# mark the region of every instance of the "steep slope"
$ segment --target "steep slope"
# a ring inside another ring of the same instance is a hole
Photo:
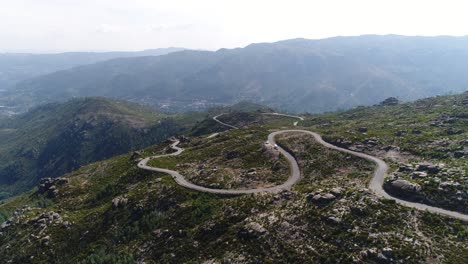
[[[55,73],[26,81],[17,86],[17,94],[12,95],[11,101],[28,105],[51,100],[63,100],[72,96],[105,96],[128,99],[134,101],[152,104],[170,110],[193,109],[248,100],[295,112],[315,112],[349,108],[353,106],[374,104],[392,95],[407,100],[451,92],[445,87],[452,87],[453,91],[463,92],[468,85],[468,78],[464,72],[468,64],[468,37],[415,37],[393,36],[362,36],[358,37],[343,37],[318,40],[295,39],[273,43],[253,44],[241,49],[223,49],[216,52],[185,51],[152,58],[121,59]]]
[[[181,131],[183,123],[136,104],[122,101],[114,101],[102,98],[90,98],[86,99],[75,99],[65,103],[40,106],[22,115],[0,122],[0,191],[3,197],[28,189],[42,177],[56,177],[75,169],[85,164],[113,156],[160,142],[168,137]]]
[[[136,165],[141,157],[167,153],[169,144],[165,143],[145,149],[139,157],[127,154],[85,166],[69,174],[56,185],[58,196],[50,199],[41,189],[10,199],[0,206],[0,218],[9,219],[2,224],[0,238],[0,253],[6,261],[16,262],[103,263],[191,263],[460,263],[465,263],[467,251],[467,224],[459,221],[404,207],[371,194],[367,188],[372,168],[371,164],[359,158],[325,148],[314,141],[312,137],[292,133],[278,138],[295,156],[301,166],[302,178],[290,191],[272,194],[220,196],[188,190],[176,184],[170,176],[138,169]],[[264,172],[286,169],[272,152],[262,146],[269,131],[286,126],[274,122],[241,129],[226,131],[215,137],[203,136],[185,139],[182,145],[187,150],[176,159],[169,158],[158,160],[158,166],[186,171],[196,181],[207,186],[232,183],[249,184],[256,178],[251,169],[255,168],[260,180]],[[220,170],[235,172],[218,174]]]

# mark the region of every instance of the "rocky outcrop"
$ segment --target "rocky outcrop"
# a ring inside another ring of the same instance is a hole
[[[400,130],[396,132],[395,131],[395,136],[399,137],[403,136],[407,134],[407,131],[405,130]]]
[[[179,136],[177,138],[181,143],[190,142],[190,138],[187,137],[183,135]]]
[[[362,261],[367,262],[366,263],[370,261],[373,263],[383,263],[381,264],[390,263],[396,263],[394,259],[393,252],[392,248],[387,247],[380,250],[376,248],[371,248],[363,250],[359,253],[359,255],[360,261],[356,260],[355,263],[361,263],[361,260]]]
[[[267,233],[267,230],[260,224],[256,222],[249,222],[238,232],[238,236],[242,238],[256,238],[261,236]]]
[[[140,151],[135,151],[131,154],[130,159],[130,160],[135,161],[141,159],[143,157],[143,153]]]
[[[112,201],[112,205],[113,209],[122,208],[126,206],[128,202],[128,198],[127,198],[123,196],[116,196]]]
[[[332,144],[340,147],[347,148],[353,144],[353,142],[347,139],[343,138],[339,138],[331,141]]]
[[[431,163],[419,163],[416,168],[417,171],[424,171],[429,173],[434,174],[438,173],[440,171],[440,167]]]
[[[421,185],[406,180],[398,179],[391,179],[393,180],[386,181],[383,186],[385,190],[386,191],[392,195],[403,198],[404,199],[412,201],[416,201],[420,202],[424,200],[425,200],[423,195],[422,197],[421,193],[420,193],[422,189]]]
[[[399,104],[399,100],[397,98],[393,97],[390,97],[386,99],[379,104],[381,106],[394,106]]]
[[[53,211],[51,211],[47,213],[43,213],[36,218],[31,220],[30,223],[37,227],[43,228],[48,226],[50,225],[54,225],[63,224],[62,216],[58,213]],[[72,225],[69,222],[70,226]]]
[[[390,184],[394,189],[399,191],[401,192],[412,193],[416,193],[420,191],[421,191],[421,187],[419,184],[408,182],[410,181],[402,180],[394,180],[396,181],[392,181]]]
[[[446,131],[447,135],[457,135],[462,134],[465,132],[461,129],[454,129],[450,127],[450,129],[449,127]]]
[[[59,192],[59,191],[56,186],[59,186],[64,185],[69,183],[69,179],[65,178],[44,178],[40,180],[38,193],[42,194],[46,194],[48,198],[54,198],[58,196]]]
[[[462,101],[462,105],[467,106],[468,106],[468,97],[464,98]]]
[[[337,198],[337,196],[341,194],[342,190],[341,188],[334,188],[327,193],[321,193],[321,191],[318,191],[311,193],[307,196],[307,200],[317,205],[322,206],[326,205],[333,201]]]
[[[459,151],[461,150],[453,152],[453,153],[454,158],[458,158],[456,159],[461,158],[466,156],[466,155],[465,151]]]
[[[366,127],[360,127],[356,130],[361,133],[366,133],[368,130],[368,128]]]

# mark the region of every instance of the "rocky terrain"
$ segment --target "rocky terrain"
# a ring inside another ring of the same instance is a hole
[[[369,153],[385,159],[391,166],[391,176],[385,185],[386,189],[393,194],[412,200],[448,209],[466,213],[468,202],[468,158],[468,96],[468,92],[459,95],[451,96],[442,96],[420,100],[410,103],[398,103],[394,101],[389,105],[385,103],[372,107],[360,107],[346,112],[321,115],[309,116],[303,125],[323,134],[326,140],[336,145],[358,151]]]
[[[303,178],[289,190],[278,193],[261,193],[253,195],[222,196],[189,190],[177,185],[169,175],[139,169],[136,165],[143,157],[171,152],[168,142],[84,166],[58,179],[45,179],[32,191],[2,202],[0,212],[3,222],[0,232],[0,254],[6,262],[15,263],[465,263],[468,255],[468,224],[459,220],[409,208],[376,196],[367,188],[374,167],[371,163],[347,154],[324,148],[307,135],[291,133],[278,136],[278,144],[291,152],[298,161]],[[466,174],[466,159],[453,157],[454,148],[442,153],[430,146],[442,138],[455,142],[466,139],[466,122],[458,116],[450,128],[465,132],[447,135],[447,126],[432,126],[429,122],[442,115],[452,116],[464,112],[464,95],[428,99],[409,104],[390,105],[360,108],[346,112],[309,116],[298,126],[321,132],[328,141],[384,158],[392,168],[388,184],[405,192],[415,192],[422,197],[421,203],[430,198],[435,204],[447,207],[459,204],[451,199],[444,206],[442,192],[429,191],[424,182],[440,178],[437,188],[447,188],[445,195],[454,195],[466,203],[466,197],[456,193],[465,190],[466,183],[460,173]],[[263,123],[249,123],[238,129],[181,137],[181,146],[187,150],[179,156],[154,160],[157,165],[178,170],[195,182],[209,186],[247,186],[278,181],[272,165],[279,161],[265,146],[266,135],[275,129],[294,128],[290,118],[276,117]],[[422,132],[397,135],[398,131],[414,129]],[[446,181],[458,182],[461,186],[444,187]],[[235,119],[237,114],[224,117]],[[283,165],[279,171],[288,170]]]
[[[468,176],[462,168],[447,168],[444,164],[436,165],[429,163],[418,163],[416,164],[402,164],[387,180],[384,187],[389,193],[399,196],[412,201],[422,202],[431,205],[435,205],[468,214]]]
[[[211,188],[224,189],[250,189],[258,187],[269,187],[286,181],[289,175],[289,170],[288,163],[273,148],[264,142],[267,136],[266,131],[259,129],[254,130],[234,130],[213,136],[198,138],[185,142],[180,146],[185,149],[181,156],[160,158],[150,161],[150,166],[166,168],[178,171],[188,179],[195,184]]]

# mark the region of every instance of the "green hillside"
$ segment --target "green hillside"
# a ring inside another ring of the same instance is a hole
[[[56,177],[78,168],[84,164],[103,159],[160,142],[172,135],[179,133],[183,128],[180,122],[155,112],[149,108],[132,103],[121,101],[115,101],[102,98],[89,98],[85,99],[76,99],[63,103],[49,104],[35,108],[24,114],[0,121],[0,188],[1,198],[29,189],[42,177]]]
[[[385,159],[392,167],[392,172],[386,186],[387,191],[407,199],[462,212],[468,214],[468,92],[459,95],[451,96],[442,96],[424,99],[409,103],[403,103],[396,105],[383,105],[371,107],[361,107],[348,111],[321,115],[309,116],[304,124],[308,128],[322,134],[326,140],[340,146],[378,156]],[[418,192],[404,191],[393,188],[391,183],[397,179],[409,181],[422,189]]]
[[[215,195],[189,190],[178,185],[169,175],[140,169],[136,165],[141,158],[170,152],[167,142],[84,166],[46,185],[5,201],[0,206],[0,216],[5,220],[0,231],[0,254],[6,262],[17,263],[296,263],[465,263],[468,255],[468,226],[466,222],[406,207],[375,195],[367,188],[374,165],[362,159],[318,145],[312,137],[297,133],[288,133],[276,138],[279,144],[290,151],[298,161],[303,178],[287,192],[232,196]],[[247,188],[280,182],[287,165],[265,146],[266,137],[272,130],[300,128],[319,132],[330,142],[377,156],[389,163],[392,176],[418,182],[422,188],[416,195],[403,195],[405,199],[429,198],[436,205],[459,211],[459,202],[466,203],[466,176],[466,146],[468,94],[438,97],[396,105],[394,100],[387,101],[387,105],[353,109],[345,112],[306,116],[305,121],[294,127],[291,118],[271,116],[266,119],[259,113],[228,113],[222,121],[239,121],[246,114],[253,115],[251,122],[242,122],[240,129],[218,131],[218,135],[209,133],[193,136],[189,130],[180,146],[186,149],[180,156],[153,160],[151,164],[180,171],[192,181],[204,186],[230,188]],[[452,193],[461,201],[448,203],[440,198],[451,197]],[[419,167],[423,161],[439,166],[438,172],[432,167]],[[48,197],[52,183],[56,196]],[[449,140],[449,144],[438,145],[441,140]],[[460,185],[441,185],[449,181]],[[207,128],[208,122],[198,122]]]

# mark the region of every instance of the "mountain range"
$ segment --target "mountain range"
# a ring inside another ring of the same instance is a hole
[[[165,110],[179,111],[200,109],[215,105],[231,104],[241,101],[251,101],[291,112],[319,112],[350,108],[359,105],[371,105],[391,96],[404,100],[412,100],[428,96],[464,91],[468,86],[468,77],[465,73],[468,63],[468,37],[410,37],[394,35],[381,36],[369,35],[356,37],[339,37],[317,40],[295,39],[269,43],[252,44],[244,48],[222,49],[215,52],[186,50],[155,57],[120,58],[51,73],[20,82],[7,97],[10,104],[25,107],[52,101],[61,101],[72,97],[91,96],[103,96],[129,100],[150,105]]]
[[[81,65],[90,64],[116,58],[147,56],[155,56],[162,55],[177,51],[184,50],[180,48],[164,48],[160,49],[156,49],[133,52],[72,52],[49,54],[12,53],[0,53],[0,89],[5,90],[22,80],[31,78],[61,70],[72,68]]]

